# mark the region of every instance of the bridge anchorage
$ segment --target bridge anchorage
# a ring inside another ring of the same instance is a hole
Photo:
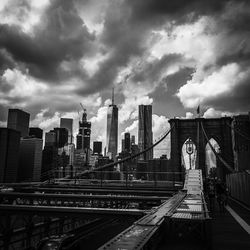
[[[226,117],[218,119],[206,119],[202,118],[190,119],[170,119],[170,128],[155,144],[141,152],[118,161],[94,169],[78,172],[74,177],[56,178],[42,183],[12,184],[14,192],[0,192],[0,249],[49,249],[48,245],[59,244],[57,249],[83,249],[83,245],[86,249],[165,249],[171,242],[193,238],[200,240],[205,248],[212,248],[212,216],[207,206],[206,181],[210,175],[206,165],[206,146],[210,148],[217,160],[218,178],[229,181],[232,191],[236,173],[233,149],[232,118]],[[167,137],[171,132],[171,159],[167,169],[139,169],[131,168],[130,163],[141,155],[155,147]],[[183,145],[188,141],[194,143],[191,161],[184,168]],[[104,178],[118,169],[122,170],[125,177],[121,180],[108,180]],[[220,150],[216,150],[211,142],[211,137],[218,143]]]

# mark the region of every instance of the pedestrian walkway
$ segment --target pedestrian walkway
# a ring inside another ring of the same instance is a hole
[[[231,214],[228,210],[233,211],[249,226],[250,218],[250,211],[237,203],[231,200],[229,200],[228,206],[224,213],[219,212],[219,207],[216,201],[214,205],[214,210],[211,214],[211,250],[250,250],[250,236],[247,232],[238,222]],[[176,239],[169,239],[166,235],[165,241],[160,245],[158,249],[161,250],[167,249],[174,250],[202,250],[209,249],[209,246],[199,238],[197,234],[192,234],[187,237],[181,236]]]
[[[218,212],[218,207],[216,203],[215,210],[213,214],[214,219],[212,221],[212,241],[213,249],[217,250],[250,250],[250,236],[243,228],[238,222],[231,214],[229,211],[232,210],[241,218],[248,224],[243,218],[250,216],[250,211],[241,207],[236,206],[236,202],[229,201],[229,203],[225,213]]]

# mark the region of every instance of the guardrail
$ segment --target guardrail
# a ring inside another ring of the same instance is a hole
[[[245,204],[249,207],[250,207],[250,174],[247,172],[238,172],[236,173],[228,174],[226,178],[226,179],[227,186],[229,190],[229,195],[233,197],[235,199]]]
[[[91,173],[85,178],[80,178],[78,173],[74,171],[74,175],[69,174],[69,175],[62,178],[53,178],[47,181],[47,183],[71,185],[93,185],[102,187],[112,185],[119,185],[125,187],[148,186],[157,188],[162,187],[166,188],[167,187],[178,187],[182,188],[185,174],[184,172],[169,172],[153,171],[149,172],[143,171],[111,171],[95,170],[91,170]],[[55,172],[54,176],[59,176],[59,172]]]

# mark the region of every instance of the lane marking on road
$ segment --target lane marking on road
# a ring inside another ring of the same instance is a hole
[[[227,205],[227,206],[224,207],[227,209],[227,210],[234,218],[241,226],[250,236],[250,226],[235,212],[231,207]]]

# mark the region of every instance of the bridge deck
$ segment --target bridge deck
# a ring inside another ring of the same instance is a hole
[[[77,207],[47,206],[41,206],[19,205],[9,205],[1,204],[0,209],[1,214],[8,213],[18,212],[19,213],[29,213],[31,212],[35,214],[44,213],[48,213],[60,215],[58,214],[62,213],[70,215],[71,214],[76,215],[76,214],[80,215],[87,214],[92,215],[90,214],[101,215],[108,215],[112,216],[113,215],[126,216],[130,215],[135,216],[143,216],[146,212],[147,211],[136,209],[122,209],[100,208],[95,208]]]
[[[145,248],[151,249],[150,244],[156,245],[152,242],[156,240],[165,219],[168,223],[169,233],[170,236],[175,229],[175,224],[190,222],[200,224],[206,222],[209,218],[207,211],[206,204],[203,196],[202,175],[201,170],[189,170],[186,174],[185,183],[183,191],[175,195],[156,209],[136,222],[130,227],[112,239],[100,248],[98,250],[111,249],[109,250],[128,249],[141,249]]]
[[[29,193],[39,192],[42,193],[56,193],[67,194],[67,193],[74,194],[103,194],[130,195],[134,195],[153,196],[151,195],[158,196],[172,196],[173,192],[173,190],[155,190],[151,188],[151,190],[149,190],[121,189],[116,188],[115,190],[113,189],[95,187],[89,188],[82,188],[84,187],[78,188],[61,187],[55,186],[57,187],[25,187],[17,188],[18,192]]]
[[[179,206],[170,217],[170,219],[175,220],[204,220],[209,219],[208,211],[207,208],[205,200],[202,191],[203,193],[203,187],[202,174],[201,170],[187,170],[186,175],[185,182],[183,190],[187,190],[187,195],[180,205]]]
[[[166,216],[168,212],[170,212],[177,207],[185,196],[185,193],[179,193],[172,197],[167,201],[163,203],[163,204],[153,211],[136,222],[130,227],[112,239],[100,248],[98,250],[110,249],[108,250],[119,249],[139,249],[146,244],[148,244],[148,241],[151,240],[156,233],[158,231],[164,220],[164,216]]]
[[[11,192],[7,193],[0,193],[0,200],[1,198],[13,200],[20,199],[27,199],[34,200],[34,199],[38,200],[43,199],[43,200],[50,199],[55,200],[53,199],[71,200],[78,201],[78,200],[82,201],[87,200],[106,200],[135,201],[159,201],[168,199],[169,197],[148,196],[135,196],[115,195],[97,195],[83,194],[85,195],[79,194],[78,195],[72,194],[54,194],[48,193],[50,194],[36,193],[24,193]]]

